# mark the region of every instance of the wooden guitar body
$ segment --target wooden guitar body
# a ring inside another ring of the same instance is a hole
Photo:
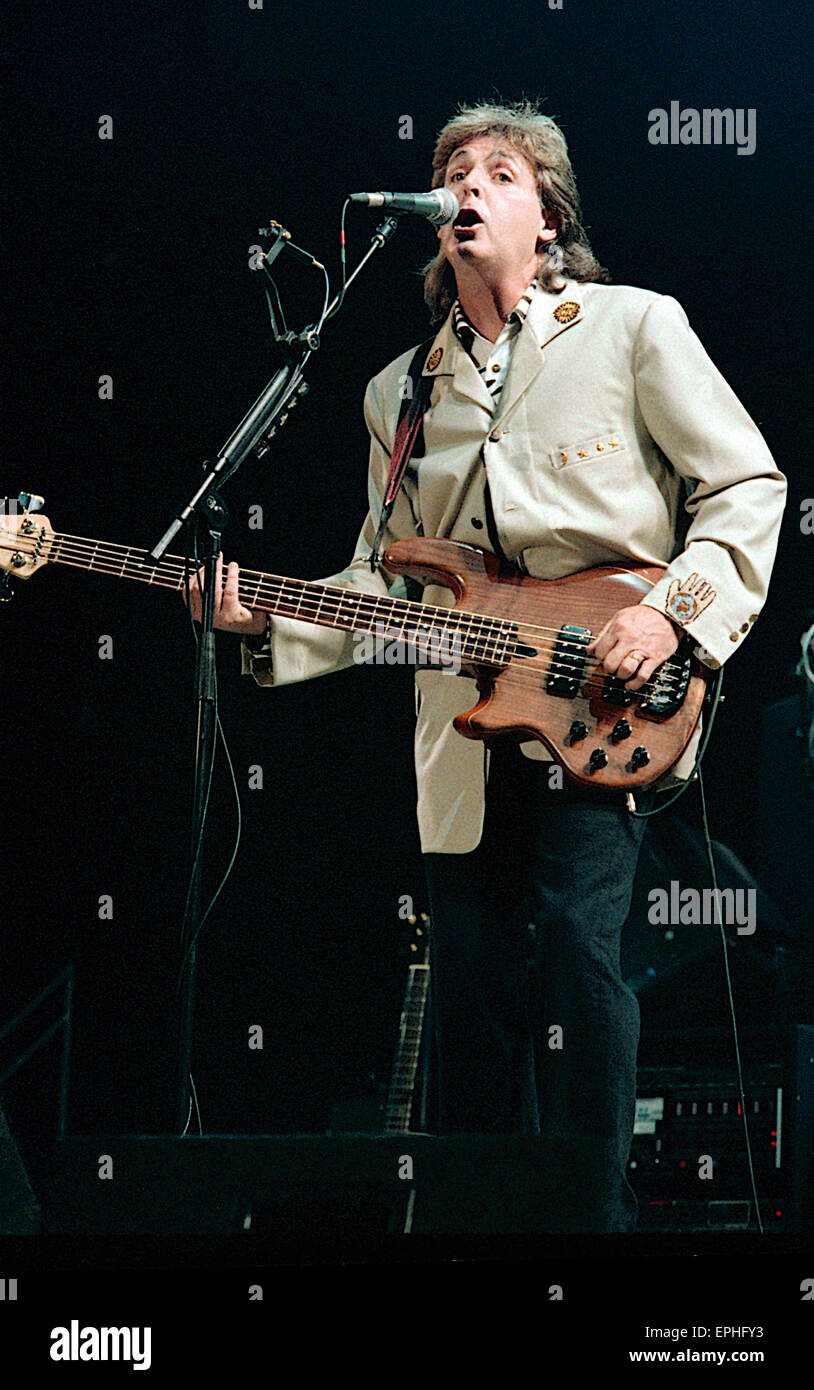
[[[477,705],[454,718],[455,729],[466,738],[489,740],[538,738],[573,778],[586,785],[627,790],[650,784],[664,776],[680,757],[696,726],[707,687],[703,666],[693,657],[684,657],[685,680],[664,689],[667,696],[684,690],[676,709],[674,697],[656,702],[624,690],[623,685],[600,671],[591,657],[583,663],[578,654],[583,642],[564,629],[572,627],[594,635],[621,608],[639,603],[663,572],[660,567],[604,566],[555,580],[540,580],[508,568],[494,556],[464,543],[421,538],[391,544],[383,560],[387,570],[450,589],[455,597],[454,610],[487,615],[516,624],[525,642],[534,648],[534,655],[514,656],[504,667],[471,664],[467,667],[477,680],[481,697]],[[567,673],[559,691],[551,690],[551,670],[563,668]],[[574,682],[567,679],[569,661],[576,673]]]

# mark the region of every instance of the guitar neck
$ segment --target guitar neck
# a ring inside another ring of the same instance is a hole
[[[429,980],[429,966],[425,963],[410,965],[400,1026],[399,1041],[394,1061],[384,1120],[384,1133],[408,1133],[411,1116],[415,1079],[420,1051],[425,1009]]]
[[[483,616],[340,586],[284,577],[257,571],[241,570],[239,599],[247,607],[321,626],[403,640],[424,646],[443,634],[445,640],[455,639],[461,659],[484,657],[486,632]],[[184,592],[187,567],[184,557],[167,555],[157,565],[145,550],[55,533],[50,534],[47,561]],[[498,633],[488,632],[488,641],[494,646]],[[506,634],[500,631],[500,641],[505,644]]]

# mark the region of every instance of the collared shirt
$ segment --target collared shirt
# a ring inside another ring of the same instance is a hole
[[[454,303],[452,311],[453,329],[461,344],[477,366],[486,386],[496,403],[499,398],[507,375],[515,338],[519,333],[537,289],[537,282],[533,281],[510,313],[497,339],[492,343],[475,329],[466,315],[458,299]]]
[[[533,281],[511,311],[494,344],[477,331],[465,313],[457,298],[452,308],[452,327],[462,346],[475,364],[496,406],[507,376],[513,348],[537,289],[537,282]],[[484,496],[483,501],[487,530],[493,553],[505,560],[506,556],[500,543],[488,481],[484,472],[483,481]]]

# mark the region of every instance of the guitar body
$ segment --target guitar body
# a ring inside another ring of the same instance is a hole
[[[632,790],[660,780],[680,758],[696,727],[708,685],[703,666],[694,658],[685,658],[686,683],[678,708],[656,709],[609,677],[597,676],[595,664],[589,657],[583,679],[576,689],[551,691],[545,668],[565,625],[596,634],[619,609],[640,602],[663,572],[660,567],[604,566],[555,580],[539,580],[507,567],[492,555],[464,543],[422,538],[392,543],[383,559],[387,570],[450,589],[455,597],[454,608],[517,623],[524,636],[535,630],[547,633],[533,656],[512,658],[504,668],[470,666],[482,696],[477,704],[454,719],[455,729],[465,737],[486,741],[539,739],[577,782],[610,790]],[[566,634],[559,639],[561,652],[569,656],[575,651]],[[648,760],[634,767],[634,749],[644,749]],[[587,732],[576,739],[572,733],[581,722]],[[605,754],[606,762],[599,767],[596,749]],[[619,728],[620,719],[630,727],[629,735]]]

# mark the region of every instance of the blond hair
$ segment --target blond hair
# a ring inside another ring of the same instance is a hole
[[[579,282],[609,281],[610,276],[595,257],[580,219],[579,197],[564,135],[553,119],[541,113],[535,104],[527,101],[510,105],[484,104],[460,108],[455,116],[440,130],[433,157],[433,189],[443,184],[448,163],[453,153],[464,144],[485,136],[501,137],[526,159],[534,172],[542,208],[556,218],[557,236],[540,254],[537,282],[551,293],[562,289],[565,275]],[[454,271],[441,251],[424,268],[424,296],[436,322],[446,317],[457,295]]]

